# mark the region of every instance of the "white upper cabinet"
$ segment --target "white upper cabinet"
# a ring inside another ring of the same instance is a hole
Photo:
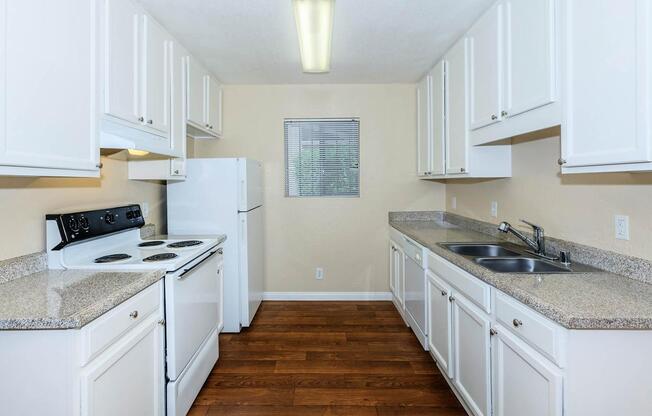
[[[139,50],[139,27],[140,11],[130,0],[107,0],[104,19],[105,28],[104,51],[105,60],[104,77],[104,113],[128,122],[137,124],[141,115],[138,86]]]
[[[0,175],[57,176],[78,176],[99,177],[99,152],[96,113],[98,105],[95,80],[97,76],[97,34],[98,26],[95,1],[62,0],[54,2],[50,0],[17,1],[0,0]]]
[[[470,112],[470,128],[475,129],[495,123],[501,120],[502,96],[502,31],[503,7],[502,3],[497,3],[482,16],[468,32],[470,92],[469,96],[470,102],[469,108]]]
[[[430,159],[430,172],[434,175],[445,175],[445,143],[447,135],[446,113],[447,109],[446,82],[446,61],[441,61],[435,65],[430,73],[431,85],[431,130]]]
[[[207,138],[220,137],[222,128],[222,94],[221,87],[216,79],[210,75],[206,69],[198,62],[194,58],[189,57],[186,64],[187,68],[187,113],[188,133],[191,137],[198,138]]]
[[[557,60],[555,28],[555,0],[504,0],[504,7],[505,22],[504,29],[505,46],[504,51],[505,60],[504,75],[504,102],[500,117],[512,117],[553,102],[556,98],[556,76]]]
[[[447,67],[448,104],[447,119],[448,133],[446,139],[446,174],[463,174],[468,171],[467,158],[468,147],[467,92],[467,38],[462,38],[444,57]]]
[[[431,159],[430,155],[431,143],[431,134],[429,113],[430,109],[429,105],[430,101],[430,77],[426,74],[418,84],[416,92],[417,96],[417,174],[420,176],[426,176],[430,174],[431,166]]]
[[[565,48],[563,93],[564,107],[562,129],[562,155],[560,162],[564,173],[652,170],[651,139],[651,88],[650,79],[652,56],[652,3],[647,0],[568,0],[563,2],[562,21]]]
[[[143,15],[143,34],[142,43],[144,51],[142,68],[143,78],[142,87],[143,107],[142,112],[146,121],[147,125],[163,133],[169,133],[170,129],[170,64],[168,55],[170,51],[170,37],[159,24],[148,16]]]

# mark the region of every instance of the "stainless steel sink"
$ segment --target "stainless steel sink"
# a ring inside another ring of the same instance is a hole
[[[495,258],[478,258],[474,259],[475,263],[496,272],[503,273],[571,273],[571,270],[544,260],[539,259],[522,257],[512,258]]]
[[[521,253],[509,249],[499,244],[457,243],[452,244],[442,244],[444,247],[453,252],[460,255],[472,257],[508,257],[521,256]]]

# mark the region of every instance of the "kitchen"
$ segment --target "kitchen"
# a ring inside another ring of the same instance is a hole
[[[645,0],[496,0],[442,1],[303,0],[206,2],[170,0],[24,1],[0,0],[0,198],[6,237],[0,248],[0,365],[5,375],[0,390],[0,414],[149,414],[574,415],[651,414],[652,359],[651,223],[646,211],[652,200],[649,61],[652,6]]]

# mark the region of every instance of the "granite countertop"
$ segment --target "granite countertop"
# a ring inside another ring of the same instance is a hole
[[[389,225],[457,266],[530,307],[543,315],[569,329],[652,329],[652,285],[614,273],[600,270],[593,272],[561,274],[533,274],[497,273],[475,264],[472,260],[454,253],[439,245],[441,243],[464,242],[490,242],[503,241],[496,237],[468,229],[462,226],[450,224],[440,219],[404,219],[390,219]]]
[[[122,271],[118,272],[85,270],[43,270],[0,284],[0,330],[66,329],[80,328],[164,277],[166,270],[132,271]]]

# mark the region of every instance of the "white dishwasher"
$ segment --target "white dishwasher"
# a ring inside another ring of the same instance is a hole
[[[426,281],[425,270],[427,266],[425,263],[427,258],[424,248],[415,242],[405,236],[403,246],[405,254],[405,307],[407,311],[407,319],[410,326],[424,349],[428,349],[427,335],[426,308]]]

